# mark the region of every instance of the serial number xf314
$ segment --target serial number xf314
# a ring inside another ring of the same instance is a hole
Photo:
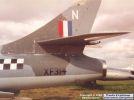
[[[48,76],[59,75],[66,75],[66,69],[56,68],[46,68],[48,69],[44,69],[44,76]]]

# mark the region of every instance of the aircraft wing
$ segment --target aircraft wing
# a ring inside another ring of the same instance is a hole
[[[63,38],[59,38],[55,39],[47,40],[38,41],[39,44],[44,46],[45,45],[61,45],[70,44],[70,45],[74,44],[78,44],[78,45],[82,44],[86,45],[90,45],[90,42],[99,40],[109,38],[118,36],[127,34],[130,32],[117,32],[115,33],[101,33],[89,34],[85,34],[76,36],[72,36]]]

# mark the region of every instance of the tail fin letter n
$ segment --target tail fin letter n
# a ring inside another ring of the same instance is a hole
[[[79,18],[79,14],[78,10],[74,11],[73,9],[72,11],[72,19],[75,20],[75,19],[78,20]]]

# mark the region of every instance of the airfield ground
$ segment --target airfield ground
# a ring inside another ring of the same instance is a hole
[[[34,99],[32,100],[82,100],[80,94],[90,94],[88,95],[95,94],[100,95],[104,93],[134,93],[134,81],[97,81],[98,86],[95,86],[88,88],[83,87],[74,85],[68,86],[64,86],[52,88],[39,89],[27,90],[22,90],[20,95],[18,96],[31,97]],[[88,100],[87,98],[86,100]]]

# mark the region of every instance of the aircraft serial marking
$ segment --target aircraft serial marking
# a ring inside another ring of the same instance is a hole
[[[48,76],[59,75],[65,75],[66,74],[66,70],[65,69],[55,68],[51,68],[47,69],[44,69],[44,76]]]

